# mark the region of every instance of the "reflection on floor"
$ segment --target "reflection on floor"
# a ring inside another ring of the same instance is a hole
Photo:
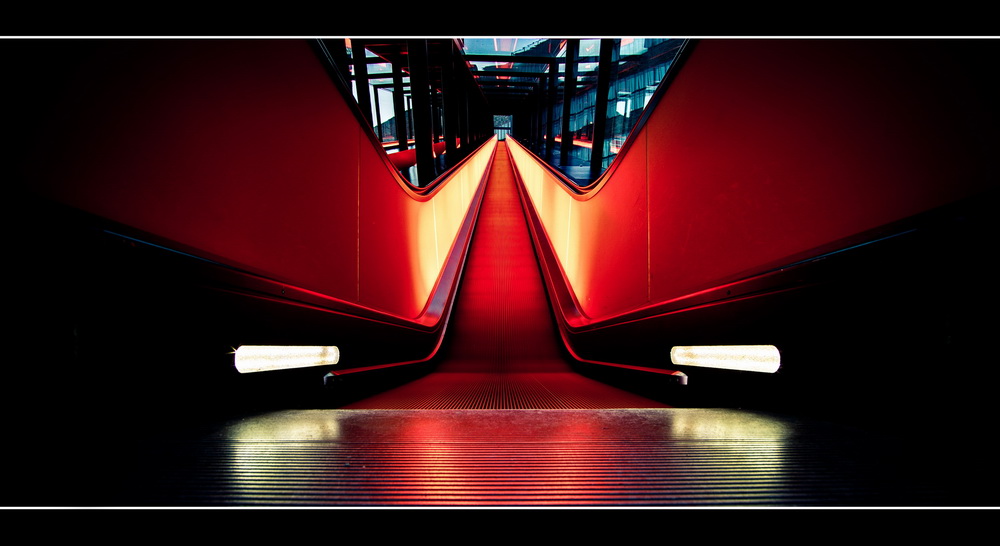
[[[737,410],[664,408],[658,409],[566,410],[282,410],[237,420],[185,440],[150,444],[140,481],[124,481],[117,493],[127,504],[207,506],[720,506],[929,506],[953,504],[955,500],[939,481],[943,474],[929,471],[905,447],[851,428]]]

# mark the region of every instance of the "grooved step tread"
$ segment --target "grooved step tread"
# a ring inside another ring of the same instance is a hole
[[[238,419],[183,441],[159,441],[148,446],[149,454],[129,457],[144,477],[122,483],[117,493],[132,503],[148,505],[339,506],[929,506],[956,502],[944,486],[944,475],[928,471],[929,456],[853,429],[740,410],[670,408],[662,409],[559,410],[287,410]]]

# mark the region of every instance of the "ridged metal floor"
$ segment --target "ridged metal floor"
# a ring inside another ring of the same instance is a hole
[[[853,429],[736,410],[666,409],[551,410],[288,410],[235,420],[203,435],[148,444],[149,454],[132,460],[144,462],[141,480],[122,482],[112,497],[147,506],[453,506],[549,507],[612,506],[841,506],[930,506],[954,504],[956,500],[940,482],[942,474],[916,464],[916,459],[904,447]]]

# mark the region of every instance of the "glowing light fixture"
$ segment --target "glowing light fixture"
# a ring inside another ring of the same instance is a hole
[[[338,347],[334,346],[241,346],[235,352],[235,363],[237,370],[241,373],[250,373],[308,367],[334,365],[339,362],[340,353]]]
[[[494,38],[494,47],[495,51],[500,52],[513,52],[516,46],[517,42],[517,38]]]
[[[676,346],[671,349],[671,360],[673,364],[680,365],[768,373],[775,373],[780,368],[780,354],[777,348],[771,345],[734,345],[730,346]]]

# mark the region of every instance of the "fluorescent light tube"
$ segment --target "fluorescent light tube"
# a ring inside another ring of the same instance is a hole
[[[676,346],[671,349],[671,360],[673,364],[678,365],[769,373],[775,373],[780,368],[780,353],[774,345],[735,345],[721,346]]]
[[[250,373],[317,366],[336,365],[339,361],[340,353],[338,347],[334,346],[240,346],[235,353],[235,363],[237,370],[241,373]]]

